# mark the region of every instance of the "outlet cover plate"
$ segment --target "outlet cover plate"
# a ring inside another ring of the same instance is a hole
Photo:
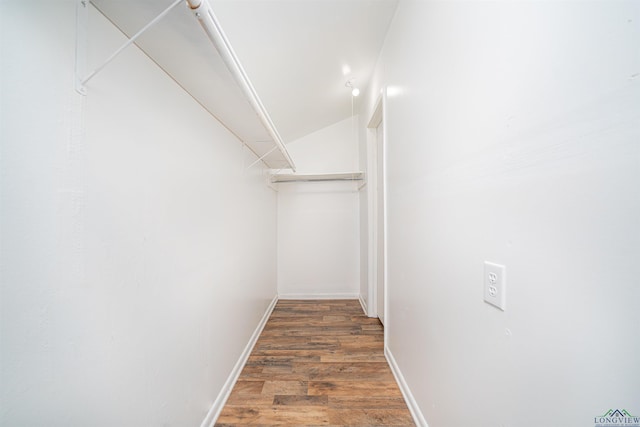
[[[484,301],[498,308],[503,311],[505,311],[506,305],[506,270],[505,266],[489,262],[484,262]]]

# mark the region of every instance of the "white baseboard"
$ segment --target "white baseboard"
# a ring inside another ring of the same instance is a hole
[[[359,293],[284,293],[278,295],[279,299],[284,300],[298,300],[331,299],[359,299]]]
[[[397,364],[391,352],[386,345],[384,351],[387,360],[394,375],[406,402],[414,421],[417,426],[424,427],[429,427],[423,415]]]
[[[237,362],[234,367],[228,378],[207,414],[200,427],[213,427],[215,424],[234,386],[255,345],[278,301],[278,295],[272,301],[268,307]]]
[[[370,316],[369,315],[366,302],[364,300],[362,297],[362,295],[360,295],[359,294],[358,299],[365,315],[368,316]]]

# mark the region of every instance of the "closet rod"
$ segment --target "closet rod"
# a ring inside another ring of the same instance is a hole
[[[271,177],[271,182],[274,183],[299,182],[310,182],[333,181],[359,181],[364,180],[364,172],[347,172],[345,173],[331,173],[309,174],[273,174]]]
[[[243,92],[277,147],[284,157],[292,170],[295,171],[295,165],[288,152],[280,136],[259,97],[231,46],[207,0],[186,0],[189,6],[225,63],[230,72]]]

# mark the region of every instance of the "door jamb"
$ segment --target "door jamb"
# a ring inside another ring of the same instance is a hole
[[[386,156],[387,134],[386,107],[386,91],[384,87],[377,99],[372,115],[367,125],[367,158],[369,174],[368,179],[368,238],[368,253],[369,257],[368,270],[368,291],[369,295],[368,316],[373,317],[378,317],[377,308],[378,304],[377,289],[378,261],[377,256],[378,230],[378,212],[376,204],[379,200],[378,182],[382,181],[384,199],[386,199],[387,192],[386,179]],[[385,321],[385,339],[388,325],[387,305],[388,307],[387,288],[387,211],[386,204],[383,199],[383,231],[382,242],[384,246],[383,271],[383,289],[384,303],[382,315]],[[382,146],[382,153],[377,153],[377,127],[383,123]],[[378,170],[376,156],[382,154],[382,170]],[[380,173],[383,178],[380,180]]]

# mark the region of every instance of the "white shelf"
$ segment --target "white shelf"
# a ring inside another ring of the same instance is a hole
[[[310,174],[288,173],[271,175],[271,182],[274,183],[297,182],[310,182],[333,181],[359,181],[364,180],[364,172],[345,172],[343,173],[328,173]]]
[[[159,4],[170,1],[130,1],[92,0],[79,4],[79,31],[87,25],[89,4],[94,6],[130,39],[87,78],[83,69],[77,69],[77,88],[81,93],[85,92],[84,85],[126,47],[134,43],[187,92],[251,151],[270,169],[291,169],[295,171],[295,166],[282,139],[240,62],[207,0],[190,0],[191,7],[177,7],[184,2],[176,0],[158,16]],[[78,64],[85,62],[86,54],[83,48],[77,48]],[[153,24],[153,37],[137,37]],[[171,12],[171,24],[161,18]],[[80,42],[86,45],[84,38]]]

